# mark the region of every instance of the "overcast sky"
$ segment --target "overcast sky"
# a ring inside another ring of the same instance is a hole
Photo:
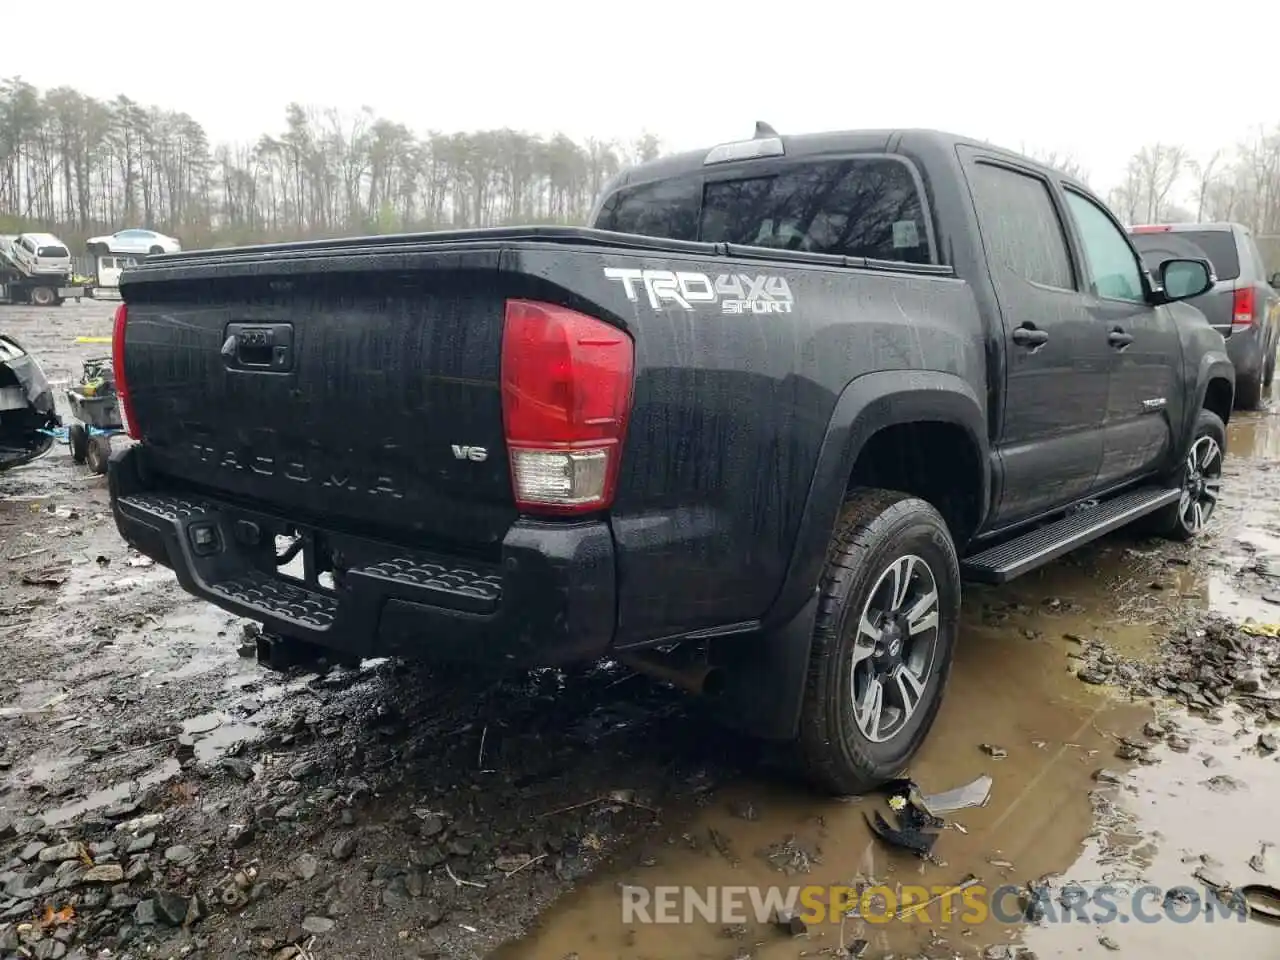
[[[1097,190],[1117,182],[1130,153],[1148,142],[1182,143],[1201,159],[1280,117],[1275,68],[1263,54],[1271,24],[1258,0],[1217,0],[1211,6],[1180,0],[1089,0],[1071,5],[993,0],[842,0],[777,2],[701,0],[543,0],[468,2],[389,0],[232,0],[108,6],[86,0],[60,0],[51,8],[19,3],[16,24],[48,14],[51,30],[41,42],[0,44],[0,76],[18,75],[42,88],[66,84],[105,99],[123,93],[140,102],[188,112],[217,140],[249,140],[281,128],[287,101],[352,110],[365,106],[422,132],[502,127],[629,140],[647,127],[671,150],[748,137],[757,118],[786,133],[869,127],[931,126],[1012,146],[1073,152],[1084,164]],[[90,37],[106,32],[104,44],[57,41],[58,25]],[[1175,65],[1183,53],[1196,65],[1179,84]]]

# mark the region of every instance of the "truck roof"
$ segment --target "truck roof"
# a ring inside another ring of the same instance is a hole
[[[835,131],[792,135],[778,134],[788,158],[862,152],[896,152],[905,145],[912,149],[929,148],[948,151],[958,145],[967,145],[1005,156],[1048,172],[1051,168],[1019,153],[978,139],[927,128],[900,128]],[[704,161],[714,145],[666,156],[624,170],[607,186],[606,191],[628,184],[673,177],[706,169]],[[1076,184],[1075,179],[1067,176],[1060,171],[1051,172]],[[741,142],[748,142],[754,138],[744,137]]]

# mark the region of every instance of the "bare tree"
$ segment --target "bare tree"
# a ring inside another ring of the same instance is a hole
[[[70,242],[126,226],[144,226],[176,234],[191,245],[225,245],[265,239],[492,225],[515,222],[583,222],[603,183],[626,165],[658,156],[659,138],[646,132],[628,146],[594,138],[581,145],[561,135],[545,138],[507,129],[448,134],[431,131],[421,136],[367,108],[350,117],[292,102],[285,109],[283,127],[248,144],[210,144],[202,126],[188,115],[146,107],[123,96],[104,103],[65,87],[42,93],[19,77],[0,81],[0,234],[38,227],[54,230]]]
[[[1071,151],[1061,152],[1050,150],[1028,149],[1024,147],[1020,151],[1027,156],[1046,166],[1056,170],[1068,177],[1088,185],[1089,173],[1080,160]]]
[[[1195,219],[1198,223],[1203,221],[1208,192],[1215,173],[1215,169],[1222,155],[1222,151],[1218,150],[1203,164],[1194,159],[1188,160],[1187,165],[1188,172],[1195,176],[1197,182]]]

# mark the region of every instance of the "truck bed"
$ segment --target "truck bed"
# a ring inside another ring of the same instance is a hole
[[[982,334],[972,293],[949,269],[717,244],[681,242],[577,228],[533,227],[317,242],[159,256],[126,273],[121,287],[128,318],[116,353],[127,383],[132,431],[141,439],[136,484],[118,479],[117,518],[127,538],[162,562],[190,566],[189,589],[287,632],[291,623],[234,600],[217,584],[238,580],[248,559],[204,561],[180,544],[193,516],[223,529],[229,542],[239,520],[259,529],[305,528],[323,535],[342,561],[368,570],[383,561],[433,569],[467,568],[500,587],[487,614],[495,624],[511,615],[507,601],[533,590],[507,563],[532,573],[547,606],[532,620],[573,630],[572,651],[704,627],[764,616],[782,584],[836,398],[859,372],[944,370],[972,380],[982,378]],[[633,344],[634,372],[614,498],[603,509],[562,517],[518,505],[504,407],[504,330],[511,304],[526,301],[592,318]],[[364,577],[361,636],[390,628],[386,580]],[[652,301],[676,278],[702,278],[685,306]],[[327,609],[341,607],[344,593],[314,583],[288,585]],[[255,554],[255,577],[283,583]],[[187,506],[151,510],[155,496],[176,498]],[[711,583],[694,575],[710,565],[724,572]]]

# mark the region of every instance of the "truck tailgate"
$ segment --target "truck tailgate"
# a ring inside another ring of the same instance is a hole
[[[290,516],[322,520],[332,528],[356,527],[397,539],[447,540],[479,546],[500,541],[516,514],[505,447],[500,381],[504,296],[499,283],[499,250],[445,251],[417,256],[410,270],[404,257],[385,253],[344,269],[333,256],[296,257],[274,263],[264,258],[181,261],[130,273],[122,289],[128,313],[125,365],[136,433],[148,444],[156,472],[262,505],[288,505]]]

